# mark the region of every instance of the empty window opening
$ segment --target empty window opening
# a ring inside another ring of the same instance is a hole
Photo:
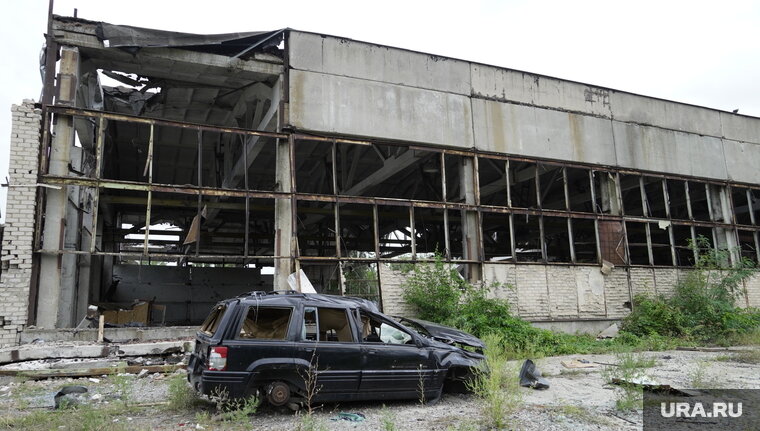
[[[620,187],[622,198],[624,212],[626,215],[639,216],[645,216],[641,197],[640,176],[636,175],[628,175],[622,174],[620,177]]]
[[[573,241],[576,260],[579,263],[598,263],[597,255],[596,232],[596,228],[594,220],[590,219],[583,219],[579,218],[571,220],[572,226]]]
[[[630,264],[635,265],[650,265],[648,242],[647,239],[646,224],[637,222],[626,222],[626,228],[628,244]]]
[[[299,193],[322,194],[334,194],[333,173],[333,144],[328,142],[324,142],[304,140],[297,140],[294,148],[295,158],[296,189]]]
[[[474,187],[475,184],[473,180],[474,170],[474,164],[472,158],[457,155],[445,154],[446,168],[446,201],[451,202],[470,203],[475,204]]]
[[[738,237],[740,246],[741,256],[749,261],[757,263],[760,255],[758,253],[758,231],[737,230]]]
[[[288,308],[249,307],[246,317],[241,327],[238,338],[245,339],[274,340],[284,340],[287,336],[287,332],[292,312],[292,309]]]
[[[341,275],[339,263],[335,262],[313,261],[300,261],[300,266],[314,288],[319,293],[338,295],[342,295],[343,293],[340,279]]]
[[[506,168],[506,161],[481,157],[478,161],[480,196],[480,201],[482,205],[499,206],[507,206],[507,191]]]
[[[298,200],[297,203],[297,233],[299,256],[323,256],[332,257],[337,255],[335,224],[334,204],[322,202]]]
[[[544,164],[538,164],[540,192],[540,198],[541,208],[546,209],[563,210],[567,209],[565,198],[564,167],[551,165]]]
[[[687,199],[686,186],[686,182],[681,180],[667,179],[667,185],[668,197],[670,205],[670,215],[672,219],[686,220],[690,219]]]
[[[543,216],[544,245],[546,249],[547,262],[572,262],[570,248],[570,241],[568,233],[568,229],[567,218],[559,217]]]
[[[653,263],[654,265],[665,266],[672,266],[673,264],[670,240],[669,227],[664,224],[650,223],[650,234],[652,247]]]
[[[436,201],[443,201],[442,190],[440,153],[400,146],[378,145],[363,145],[339,143],[336,147],[336,177],[339,193],[343,195],[384,197]]]
[[[403,259],[412,259],[412,240],[413,234],[411,224],[410,211],[410,207],[377,205],[378,223],[378,236],[380,253],[380,257],[384,258]]]
[[[760,189],[750,189],[750,199],[749,201],[751,205],[754,216],[754,225],[760,225]]]
[[[692,216],[694,220],[703,221],[709,221],[711,220],[708,200],[706,192],[706,188],[707,184],[694,181],[688,181],[690,201],[692,212]]]
[[[530,262],[539,262],[543,260],[541,246],[541,234],[539,222],[539,216],[524,214],[514,214],[513,217],[515,241],[515,254],[517,261]]]
[[[481,218],[483,245],[486,260],[491,261],[497,261],[512,262],[514,261],[511,247],[510,218],[509,214],[487,212],[481,212]]]
[[[583,212],[594,212],[592,199],[590,178],[588,169],[576,168],[567,167],[566,171],[570,208],[572,211]]]
[[[752,208],[749,204],[748,195],[749,190],[745,188],[732,186],[731,188],[733,208],[736,222],[737,224],[750,225],[752,224],[752,218],[751,214]]]
[[[648,215],[651,217],[660,218],[667,218],[666,207],[663,190],[663,181],[661,178],[649,177],[643,177],[646,197],[646,207],[648,211]]]
[[[424,208],[414,207],[414,232],[415,236],[417,257],[420,259],[432,258],[436,252],[445,255],[446,251],[446,226],[444,222],[444,214],[445,210],[433,208]]]
[[[448,214],[449,253],[450,259],[464,259],[463,238],[465,228],[463,223],[466,223],[465,218],[468,212],[456,210],[447,210]],[[470,259],[477,259],[477,257],[470,257]],[[476,213],[472,213],[476,217],[477,217]]]
[[[341,203],[338,207],[340,221],[339,225],[341,257],[360,258],[376,258],[375,247],[374,210],[373,205],[355,204],[349,204]]]
[[[344,287],[344,294],[351,296],[364,298],[379,304],[380,300],[378,273],[376,263],[353,262],[342,262],[342,268]]]
[[[536,185],[536,164],[527,162],[509,161],[509,178],[511,206],[519,208],[537,208]]]
[[[695,262],[695,258],[692,241],[692,231],[691,226],[675,224],[672,226],[673,232],[676,260],[675,264],[678,266],[693,266]]]

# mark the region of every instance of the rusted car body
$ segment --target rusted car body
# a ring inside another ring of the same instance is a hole
[[[314,402],[360,400],[416,399],[436,400],[445,391],[463,391],[483,360],[483,342],[469,334],[429,322],[400,318],[401,322],[379,312],[373,303],[363,299],[287,291],[283,292],[258,292],[217,303],[197,334],[195,351],[191,356],[188,368],[188,378],[198,392],[209,395],[225,393],[232,397],[261,396],[274,406],[307,401]]]

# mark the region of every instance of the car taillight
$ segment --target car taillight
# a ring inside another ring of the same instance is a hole
[[[222,371],[226,370],[227,366],[227,358],[228,348],[226,347],[216,346],[210,348],[208,359],[208,370],[213,371]]]

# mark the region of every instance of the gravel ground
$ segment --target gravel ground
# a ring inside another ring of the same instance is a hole
[[[304,429],[303,415],[284,410],[266,408],[248,420],[231,423],[214,420],[211,406],[200,406],[190,411],[174,412],[167,408],[169,375],[149,374],[138,378],[134,375],[71,379],[64,378],[25,382],[12,377],[0,377],[0,417],[26,414],[31,411],[47,411],[53,404],[53,395],[64,385],[81,385],[89,388],[85,401],[99,406],[119,401],[120,388],[127,388],[130,400],[143,406],[115,419],[123,424],[128,422],[130,430],[250,429],[281,430]],[[622,413],[614,408],[618,387],[606,383],[603,376],[605,365],[617,362],[614,355],[573,355],[540,359],[535,362],[552,386],[547,390],[539,391],[520,387],[523,403],[518,412],[510,418],[510,428],[541,431],[564,430],[612,430],[641,429],[641,412]],[[314,415],[316,429],[337,430],[381,430],[391,423],[399,430],[482,430],[481,401],[474,395],[446,395],[435,405],[423,405],[415,401],[381,403],[373,402],[327,404],[320,407]],[[643,356],[655,359],[656,366],[646,369],[646,375],[657,382],[679,388],[709,387],[714,388],[760,388],[760,364],[735,361],[736,352],[667,351],[663,352],[643,352]],[[358,423],[330,420],[341,412],[363,413],[367,420]],[[567,369],[560,362],[582,358],[597,365],[589,369]],[[520,364],[515,362],[511,367],[518,368]]]

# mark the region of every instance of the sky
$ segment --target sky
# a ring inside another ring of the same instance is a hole
[[[285,27],[334,35],[531,72],[676,101],[760,117],[760,1],[708,1],[644,0],[630,1],[542,0],[520,1],[501,0],[438,1],[386,0],[381,2],[313,0],[228,1],[164,0],[118,2],[105,0],[55,0],[55,14],[72,16],[76,7],[80,18],[143,27],[206,34],[280,29]],[[5,0],[0,18],[0,38],[5,60],[0,70],[0,180],[4,184],[8,169],[11,105],[26,99],[39,100],[41,85],[38,62],[46,28],[48,0]],[[0,209],[4,218],[6,187],[0,190]]]

